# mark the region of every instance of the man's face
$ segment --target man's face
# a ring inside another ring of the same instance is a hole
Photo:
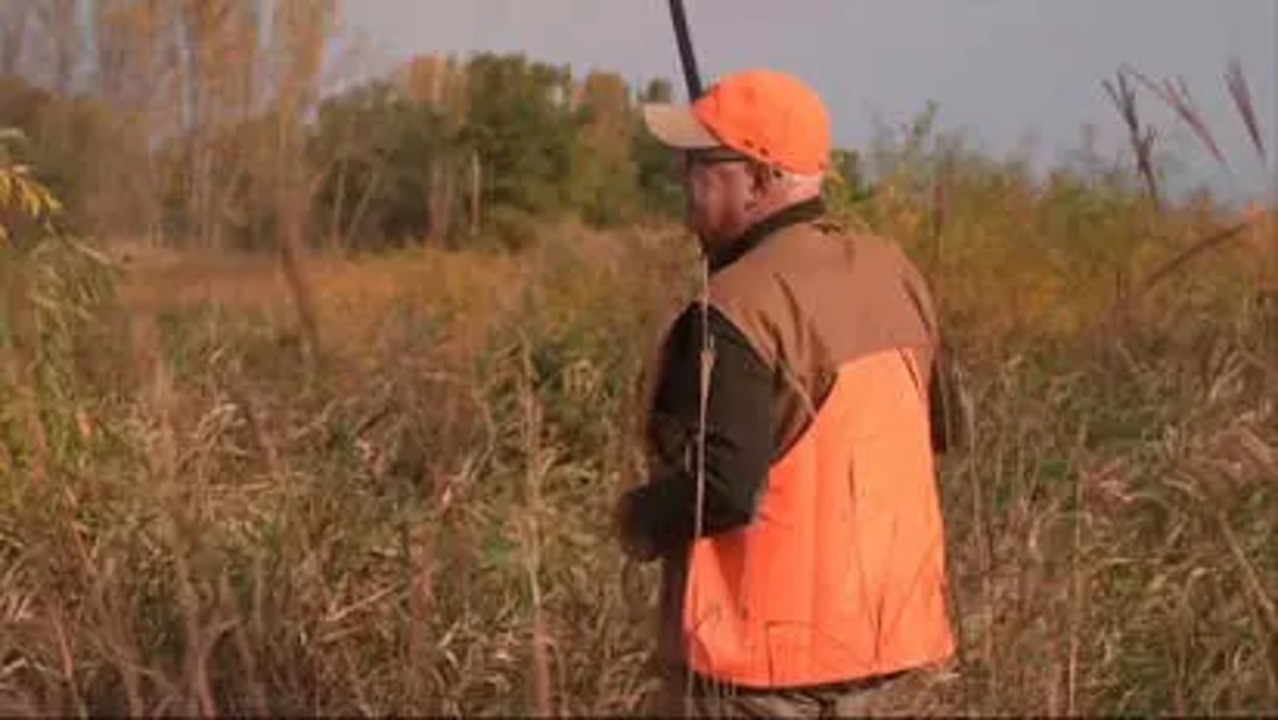
[[[700,238],[704,247],[711,248],[734,237],[745,229],[754,187],[748,164],[744,158],[725,150],[687,152],[684,159],[685,218],[688,228]]]

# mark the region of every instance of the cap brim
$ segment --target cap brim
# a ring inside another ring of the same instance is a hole
[[[702,124],[697,120],[688,106],[669,104],[650,104],[643,107],[644,122],[649,132],[663,144],[670,147],[684,150],[722,148],[722,143]]]

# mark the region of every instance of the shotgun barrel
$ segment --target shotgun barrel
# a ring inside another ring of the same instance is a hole
[[[697,65],[683,0],[669,0],[670,11],[673,23],[688,94],[690,101],[699,98],[702,93],[701,79]]]

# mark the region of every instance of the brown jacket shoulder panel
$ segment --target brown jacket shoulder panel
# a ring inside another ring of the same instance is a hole
[[[827,232],[809,223],[782,229],[775,236],[711,278],[710,301],[741,329],[770,366],[783,359],[802,367],[809,356],[822,355],[829,365],[841,365],[864,355],[892,348],[930,348],[937,340],[937,324],[932,299],[921,276],[905,254],[891,242],[874,236]]]

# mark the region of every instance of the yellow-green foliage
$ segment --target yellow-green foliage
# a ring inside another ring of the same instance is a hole
[[[61,202],[37,179],[30,176],[30,167],[15,161],[9,144],[21,139],[20,133],[11,129],[0,129],[0,242],[10,242],[12,234],[7,225],[6,217],[16,217],[35,222],[48,219],[62,211]]]
[[[10,147],[22,138],[17,132],[0,131],[0,471],[42,478],[52,467],[88,460],[75,429],[84,416],[84,403],[97,400],[83,397],[74,359],[91,315],[111,290],[106,258],[98,252],[62,234],[57,226],[62,210],[61,203],[25,165],[18,163]],[[21,484],[9,489],[21,495]]]

